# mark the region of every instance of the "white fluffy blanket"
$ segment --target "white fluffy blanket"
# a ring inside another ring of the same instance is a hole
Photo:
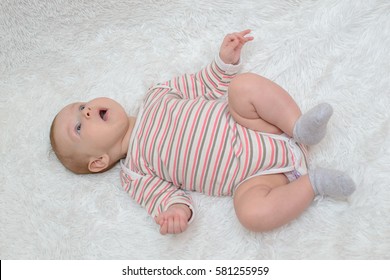
[[[386,259],[390,258],[390,112],[390,2],[386,0],[313,1],[305,0],[259,0],[237,1],[230,0],[168,1],[136,0],[96,0],[18,1],[2,0],[0,4],[0,141],[1,145],[0,182],[0,259]],[[197,217],[186,233],[175,236],[161,236],[153,220],[121,189],[117,166],[106,174],[77,176],[65,170],[50,151],[49,130],[52,119],[60,108],[71,102],[105,96],[119,100],[130,114],[136,114],[140,100],[149,86],[183,73],[197,71],[214,57],[225,33],[251,28],[256,39],[244,48],[244,71],[252,71],[276,81],[290,93],[304,111],[321,102],[331,102],[335,110],[325,140],[310,150],[310,166],[331,167],[347,171],[357,183],[357,190],[348,201],[337,201],[327,198],[316,199],[303,215],[282,228],[266,233],[252,233],[242,228],[236,218],[230,197],[220,198],[194,194]]]

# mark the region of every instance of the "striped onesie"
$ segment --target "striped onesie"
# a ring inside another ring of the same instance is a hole
[[[277,173],[285,173],[291,180],[306,172],[305,148],[285,136],[266,134],[250,130],[236,123],[230,114],[226,96],[229,83],[237,72],[238,66],[224,64],[218,56],[211,64],[195,74],[178,77],[149,89],[131,135],[127,157],[121,161],[121,181],[124,188],[135,201],[147,209],[148,213],[154,217],[163,212],[172,204],[181,203],[189,206],[194,211],[188,191],[197,191],[208,195],[219,196],[232,195],[239,184],[253,176]]]

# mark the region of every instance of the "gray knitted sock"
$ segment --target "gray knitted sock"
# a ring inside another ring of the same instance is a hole
[[[329,196],[336,199],[342,199],[347,197],[351,195],[355,190],[355,184],[349,176],[343,172],[336,170],[321,168],[317,168],[317,169],[309,171],[309,178],[313,187],[314,191],[316,195],[324,195]]]
[[[301,116],[297,121],[294,127],[293,134],[293,138],[298,142],[307,145],[313,145],[318,143],[322,140],[326,133],[326,127],[328,122],[330,118],[333,113],[333,108],[327,103],[321,103],[310,110],[306,113]]]

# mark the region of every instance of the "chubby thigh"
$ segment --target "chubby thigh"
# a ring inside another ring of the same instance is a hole
[[[228,102],[230,112],[235,121],[241,125],[253,130],[268,133],[279,134],[283,131],[291,136],[293,127],[297,119],[301,114],[300,109],[290,95],[280,86],[268,79],[259,75],[252,73],[245,73],[236,76],[229,85],[228,90]]]
[[[299,216],[311,203],[314,197],[313,190],[308,175],[304,175],[291,183],[284,174],[273,174],[271,175],[262,175],[251,178],[245,181],[237,187],[234,196],[234,206],[236,214],[241,224],[248,229],[255,232],[272,230],[289,222]]]

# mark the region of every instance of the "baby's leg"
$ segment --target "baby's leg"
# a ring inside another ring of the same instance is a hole
[[[257,131],[280,134],[282,131],[292,137],[295,123],[302,114],[298,106],[289,94],[282,88],[275,83],[259,75],[251,73],[244,73],[236,76],[230,83],[228,92],[229,108],[232,115],[236,122],[246,127]]]
[[[356,187],[350,177],[343,173],[336,170],[324,169],[316,169],[309,175],[305,175],[290,183],[283,174],[265,175],[252,178],[246,181],[239,186],[235,193],[234,200],[234,205],[237,216],[242,225],[248,229],[256,232],[272,230],[285,224],[298,217],[311,203],[315,195],[319,194],[331,196],[335,198],[344,198],[350,195]]]
[[[234,197],[234,205],[237,217],[243,226],[251,231],[258,232],[268,231],[279,227],[291,221],[299,216],[311,203],[315,195],[308,176],[303,176],[293,182],[289,183],[285,175],[281,174],[274,174],[255,177],[241,184],[236,191]]]
[[[333,112],[332,107],[328,104],[324,103],[318,105],[303,115],[298,106],[289,94],[282,88],[273,82],[261,76],[251,73],[238,75],[230,82],[228,96],[230,112],[236,122],[244,126],[253,130],[270,133],[279,134],[283,132],[292,137],[299,142],[308,145],[313,145],[318,143],[325,135],[327,124]]]

